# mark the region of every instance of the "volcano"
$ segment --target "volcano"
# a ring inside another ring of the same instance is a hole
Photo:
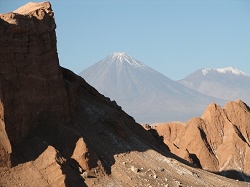
[[[220,104],[224,103],[223,101],[200,93],[168,78],[164,75],[151,68],[132,57],[123,52],[116,52],[103,59],[80,73],[79,75],[85,79],[90,84],[94,87],[101,93],[115,101],[128,113],[135,118],[138,123],[148,123],[172,121],[185,121],[194,116],[200,116],[210,102],[216,102]]]
[[[226,100],[235,100],[239,99],[244,100],[245,103],[250,104],[250,97],[249,99],[250,91],[250,76],[244,72],[235,68],[231,67],[227,67],[225,68],[219,68],[215,69],[207,68],[200,69],[193,73],[189,75],[185,78],[179,81],[178,82],[190,88],[210,96]]]

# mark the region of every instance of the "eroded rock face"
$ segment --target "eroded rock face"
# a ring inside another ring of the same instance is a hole
[[[0,186],[16,186],[24,184],[30,186],[44,186],[48,185],[57,186],[84,186],[85,184],[82,174],[88,172],[87,176],[102,177],[111,173],[111,167],[114,162],[113,154],[134,150],[143,150],[158,142],[148,133],[145,133],[142,127],[129,116],[114,102],[100,94],[93,88],[87,84],[84,80],[68,70],[64,69],[59,66],[57,53],[54,15],[49,2],[43,3],[30,3],[11,13],[0,14],[0,62],[1,66],[0,75]],[[117,144],[122,141],[123,146]],[[30,175],[35,176],[27,179]],[[147,142],[146,139],[152,143]]]
[[[9,166],[10,164],[10,160],[9,156],[12,150],[11,149],[10,141],[9,140],[8,136],[6,132],[4,118],[4,107],[1,101],[0,102],[0,167],[3,166]]]
[[[70,71],[59,66],[56,47],[55,23],[50,3],[30,3],[11,13],[0,15],[0,63],[1,67],[0,72],[0,186],[10,187],[15,186],[80,186],[149,186],[173,186],[177,184],[197,186],[225,185],[242,186],[247,186],[247,184],[234,181],[229,181],[222,177],[212,175],[206,172],[185,165],[178,161],[178,158],[170,153],[168,148],[156,134],[152,136],[150,132],[146,131],[129,116],[114,102],[100,94],[84,80]],[[138,168],[137,172],[130,171],[132,167]],[[183,154],[189,156],[188,150],[184,150]],[[173,142],[175,136],[168,140]]]
[[[29,132],[34,126],[34,124],[38,118],[42,118],[49,113],[53,115],[60,120],[65,121],[70,119],[68,107],[67,95],[58,61],[55,30],[56,26],[52,10],[49,3],[41,3],[37,5],[32,3],[28,6],[16,11],[16,13],[9,13],[0,15],[0,44],[0,62],[1,66],[0,73],[0,99],[4,107],[3,116],[9,139],[12,143],[19,143]],[[26,14],[19,14],[19,12],[24,13]]]
[[[28,135],[30,131],[36,127],[36,122],[45,118],[48,114],[56,118],[61,121],[70,121],[70,116],[67,95],[58,61],[55,30],[56,26],[54,19],[53,12],[49,3],[41,3],[39,4],[31,3],[26,6],[19,9],[17,11],[0,15],[0,62],[1,66],[0,73],[0,101],[3,107],[0,115],[3,120],[1,127],[5,126],[5,130],[8,136],[9,142],[13,145],[20,142]],[[0,161],[1,164],[11,165],[5,162],[9,160],[8,156],[11,152],[11,148],[8,144],[4,130],[2,130],[0,147],[4,150],[6,157]]]
[[[155,128],[160,135],[164,136],[164,142],[169,146],[171,151],[184,159],[189,160],[177,152],[181,150],[186,150],[197,157],[197,165],[199,165],[206,170],[220,173],[231,178],[236,178],[249,181],[250,172],[249,168],[250,156],[249,154],[250,150],[250,135],[249,137],[250,129],[250,111],[248,106],[242,101],[239,100],[234,102],[228,102],[223,109],[220,106],[213,103],[209,105],[205,112],[203,114],[201,118],[193,118],[185,124],[178,123],[174,124],[173,123],[156,126]],[[177,149],[171,149],[172,145],[176,145]],[[176,132],[175,128],[179,128],[178,132]]]

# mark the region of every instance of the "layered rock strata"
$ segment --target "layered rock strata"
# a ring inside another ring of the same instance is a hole
[[[1,66],[0,73],[0,98],[3,108],[1,116],[4,120],[6,132],[11,143],[20,143],[29,133],[33,128],[38,119],[42,119],[49,114],[61,121],[70,121],[70,116],[67,95],[58,59],[57,52],[54,15],[49,3],[43,3],[37,4],[31,3],[26,7],[21,8],[13,12],[0,15],[0,57],[0,62]]]

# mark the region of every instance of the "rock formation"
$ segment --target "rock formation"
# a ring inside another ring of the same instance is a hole
[[[186,150],[192,158],[194,155],[196,159],[196,165],[206,170],[222,174],[228,177],[249,181],[250,181],[250,172],[249,168],[250,160],[250,111],[248,106],[243,102],[239,100],[233,102],[228,102],[223,109],[220,106],[213,103],[209,105],[205,112],[203,114],[201,118],[193,118],[185,124],[178,123],[169,123],[153,127],[164,139],[165,144],[168,145],[171,151],[186,160],[190,161],[188,156],[181,153]]]
[[[60,67],[59,67],[56,44],[56,36],[55,31],[56,25],[54,21],[53,12],[48,3],[35,4],[31,3],[27,6],[21,8],[12,13],[1,15],[0,42],[0,61],[1,65],[0,74],[1,78],[0,83],[0,97],[3,107],[2,118],[4,119],[5,127],[9,140],[11,144],[20,143],[29,133],[35,126],[34,124],[39,120],[43,120],[43,118],[49,114],[61,121],[69,121],[70,117],[67,95]],[[10,153],[11,150],[6,141],[5,146],[5,153]],[[10,159],[5,158],[5,162]],[[19,14],[24,13],[25,15]]]
[[[114,102],[100,94],[84,80],[70,71],[59,66],[57,54],[54,15],[49,2],[43,3],[30,3],[14,12],[0,15],[0,62],[1,66],[0,73],[0,186],[8,187],[19,186],[139,186],[172,186],[176,185],[209,186],[213,185],[238,186],[247,186],[248,184],[228,179],[181,163],[181,159],[170,153],[168,148],[158,136],[153,136],[140,125],[136,123],[133,118],[128,115]],[[250,134],[241,133],[246,138]],[[239,125],[239,130],[245,127]]]

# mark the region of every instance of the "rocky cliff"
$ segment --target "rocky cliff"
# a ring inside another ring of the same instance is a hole
[[[30,3],[28,6],[20,8],[14,12],[4,14],[0,16],[0,44],[0,61],[1,65],[0,74],[0,98],[3,109],[1,113],[3,134],[7,133],[9,141],[5,138],[3,143],[1,143],[5,153],[8,155],[12,152],[8,142],[12,144],[19,143],[28,135],[30,131],[36,127],[37,121],[41,120],[49,114],[61,121],[69,121],[70,117],[67,95],[60,67],[58,61],[55,30],[56,26],[52,10],[49,3],[34,4]],[[6,155],[4,162],[9,160]],[[3,162],[3,160],[1,164],[8,164]]]
[[[196,158],[195,164],[206,170],[221,174],[233,178],[248,181],[250,180],[250,172],[249,168],[250,158],[250,111],[248,106],[243,101],[238,100],[234,102],[228,102],[223,109],[220,106],[213,103],[208,106],[201,118],[193,118],[185,124],[178,123],[170,123],[157,126],[154,127],[160,135],[164,137],[165,144],[168,145],[171,151],[188,161],[189,156]],[[181,153],[185,150],[188,154],[185,158]]]
[[[128,115],[114,102],[100,94],[84,80],[70,71],[60,67],[57,56],[54,13],[49,2],[43,3],[30,3],[12,13],[0,14],[0,62],[1,66],[0,74],[0,186],[8,187],[19,186],[146,186],[167,186],[182,185],[203,186],[220,185],[247,186],[248,184],[226,179],[226,178],[203,171],[190,165],[182,164],[183,160],[170,153],[168,148],[157,135],[153,136],[141,126],[135,122],[133,118]]]

